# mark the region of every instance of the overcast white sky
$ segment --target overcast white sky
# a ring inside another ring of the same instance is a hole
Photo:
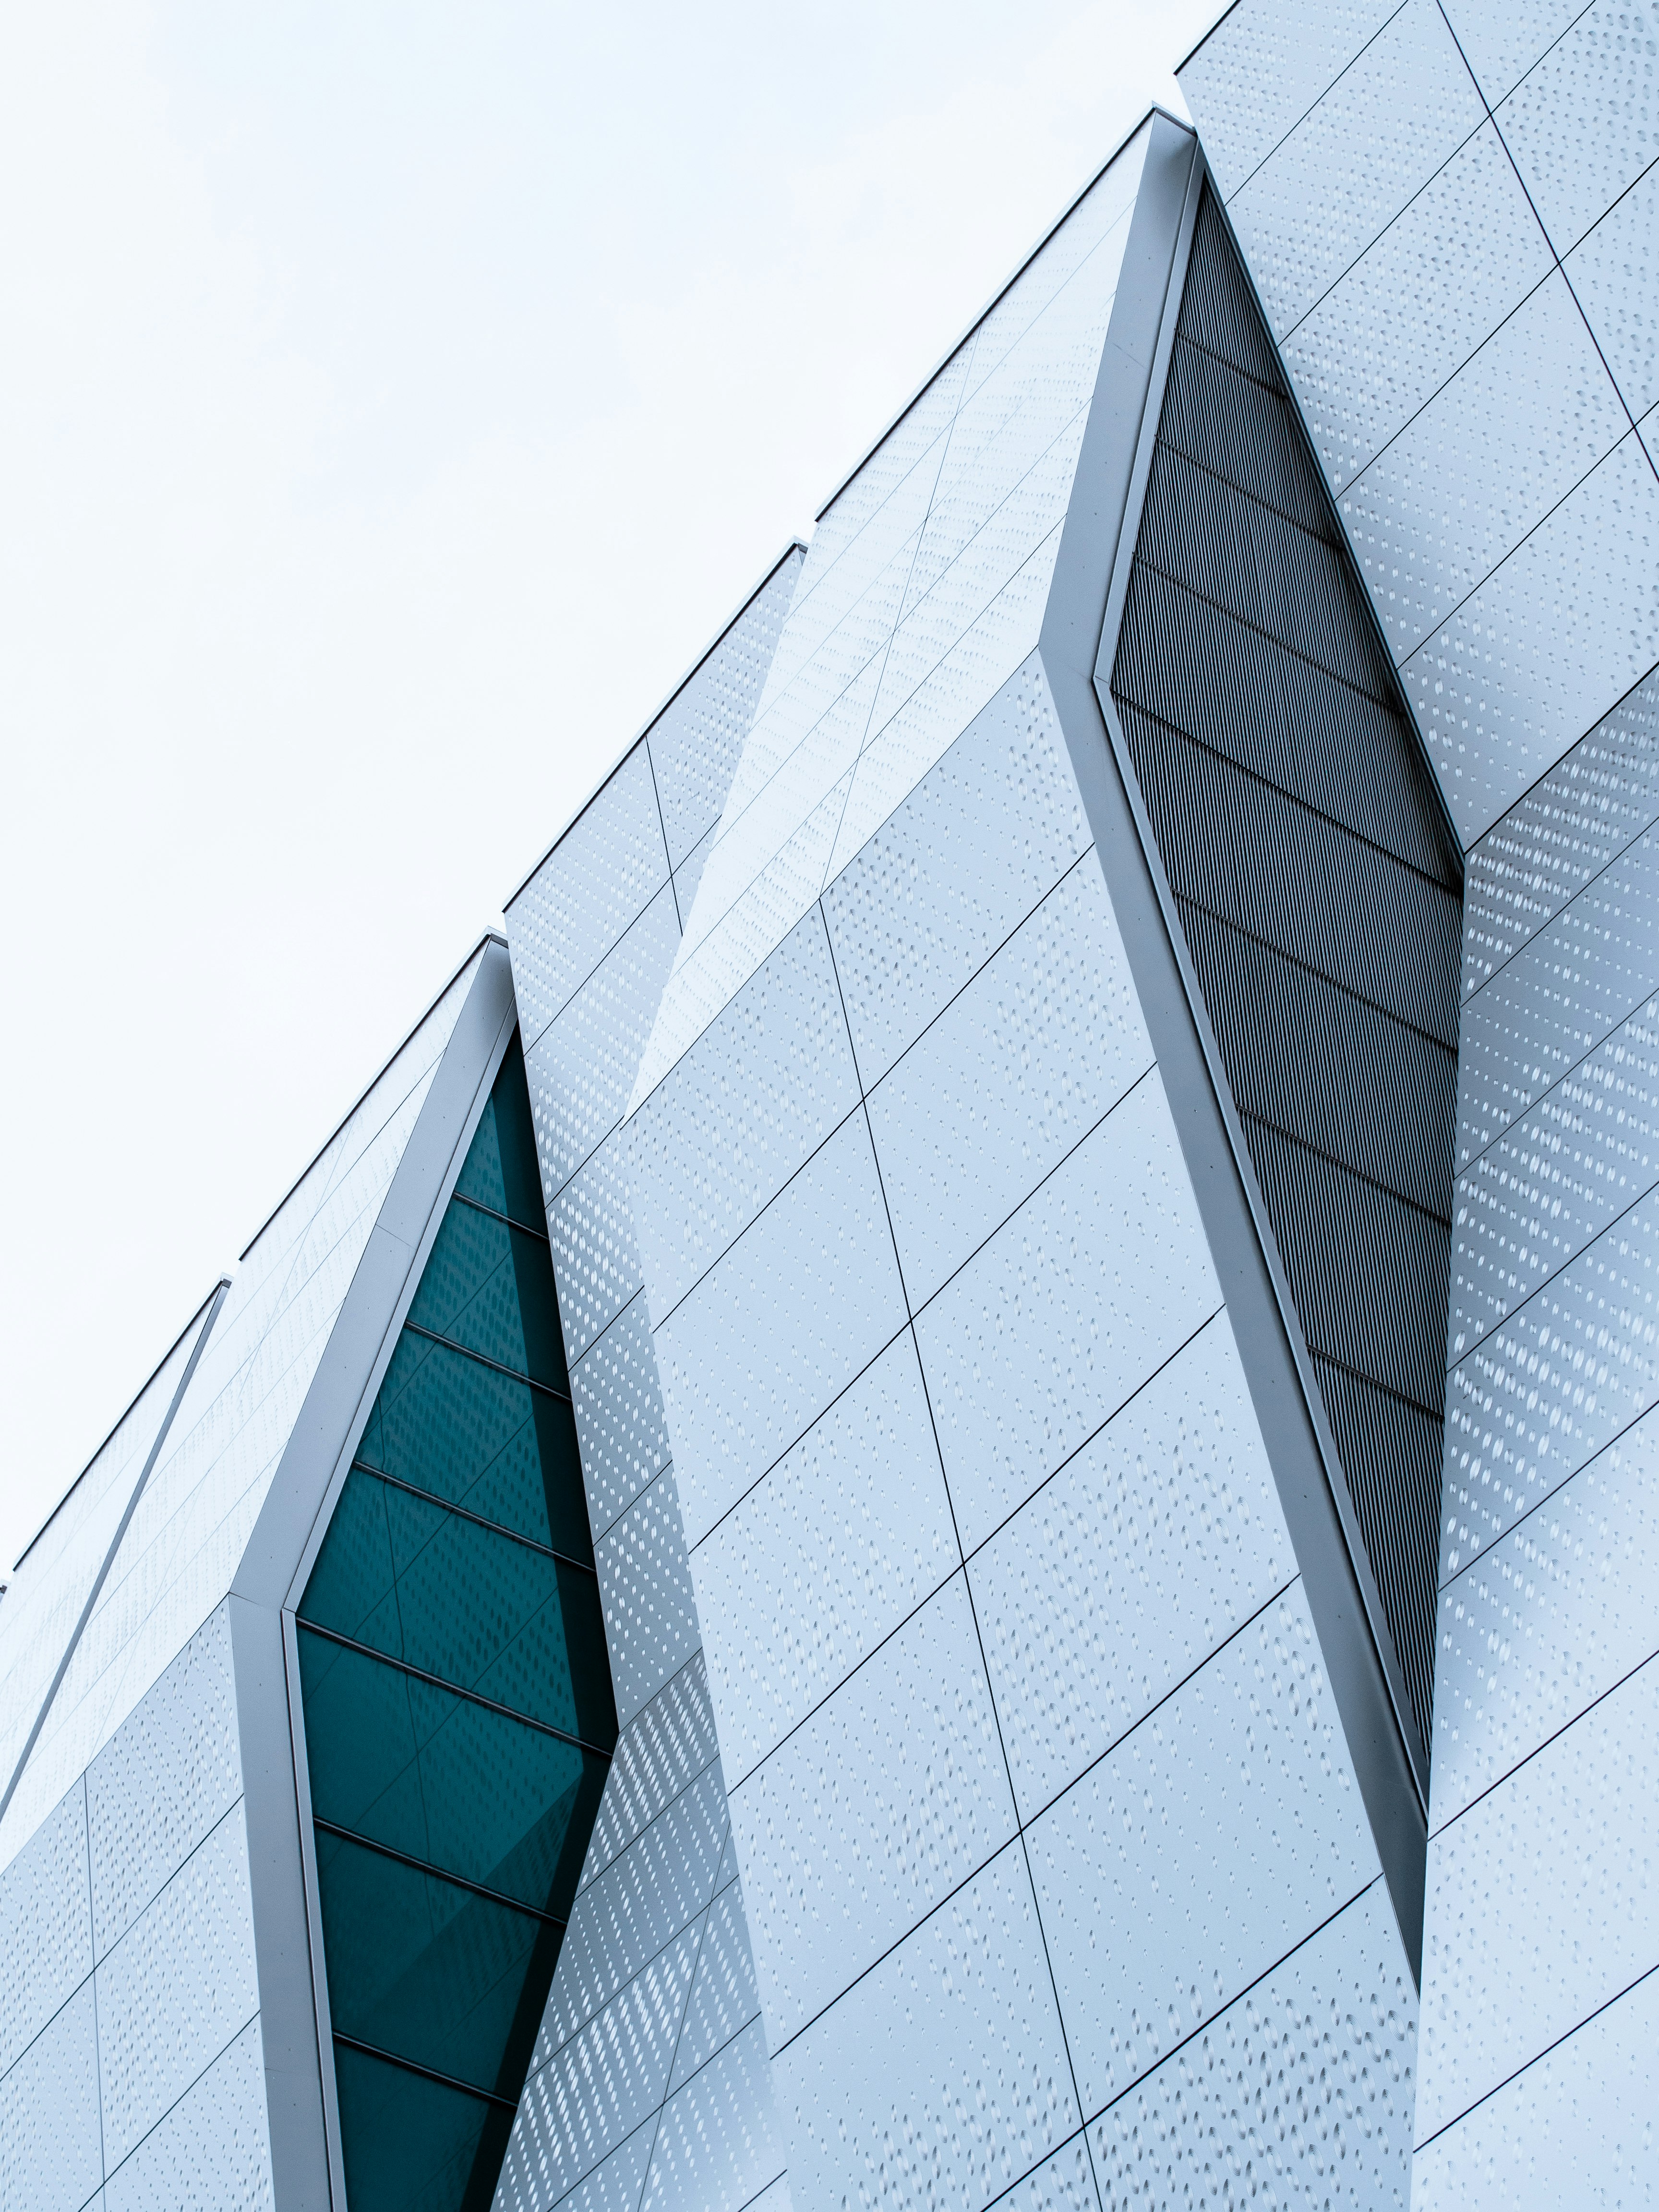
[[[0,32],[0,729],[3,734],[6,1243],[0,1346],[0,1578],[204,1293],[660,697],[1151,100],[1182,112],[1170,70],[1219,12],[1220,0],[845,0],[836,6],[572,7],[559,0],[54,3],[9,9]]]

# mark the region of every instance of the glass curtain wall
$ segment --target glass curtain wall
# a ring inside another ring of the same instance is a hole
[[[521,1051],[514,1036],[466,1159],[299,1609],[297,1636],[349,2212],[482,2212],[490,2203],[616,1738],[616,1719]]]

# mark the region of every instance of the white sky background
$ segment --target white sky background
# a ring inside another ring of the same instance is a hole
[[[662,696],[1153,98],[1182,112],[1170,70],[1218,14],[1221,0],[847,0],[835,7],[349,0],[94,5],[10,8],[0,26],[0,702],[7,1192],[0,1365],[0,1579],[199,1301]]]

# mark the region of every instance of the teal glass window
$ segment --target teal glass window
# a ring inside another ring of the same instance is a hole
[[[521,1051],[515,1036],[493,1086],[298,1608],[296,1637],[349,2212],[483,2212],[490,2204],[616,1739],[616,1719]]]

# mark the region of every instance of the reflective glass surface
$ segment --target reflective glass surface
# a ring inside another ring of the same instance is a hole
[[[592,1557],[575,1435],[568,1406],[548,1393],[410,1330],[402,1334],[356,1454],[360,1462],[575,1559]]]
[[[546,1241],[464,1200],[451,1202],[408,1317],[409,1324],[550,1387],[568,1391]]]
[[[469,1152],[454,1193],[543,1235],[546,1230],[539,1170],[535,1152],[528,1090],[521,1055],[514,1050],[507,1056]]]
[[[318,1838],[318,1866],[335,2032],[486,2091],[495,2092],[532,1954],[544,1938],[556,1946],[556,1926],[343,1838],[324,1833]],[[521,2085],[509,2079],[504,2086],[509,2094]]]
[[[599,1630],[596,1579],[591,1571],[356,1468],[349,1475],[307,1589],[299,1616],[550,1725],[586,1738],[606,1727],[603,1699],[583,1694],[572,1670],[593,1654]]]
[[[441,2212],[463,2201],[469,2178],[491,2132],[491,2121],[502,2134],[511,2117],[484,2100],[349,2047],[336,2046],[335,2068],[344,2148],[346,2184],[351,2212]]]
[[[300,1648],[313,1810],[317,1821],[345,1829],[542,1911],[564,1915],[580,1868],[575,1831],[589,1825],[580,1808],[597,1805],[606,1762],[557,1737],[345,1648],[301,1632]]]
[[[299,1658],[344,2163],[350,2212],[383,2206],[461,2212],[489,2204],[616,1741],[616,1720],[522,1058],[514,1039],[477,1129],[299,1607]]]

